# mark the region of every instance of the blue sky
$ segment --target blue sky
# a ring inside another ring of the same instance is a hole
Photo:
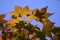
[[[11,14],[10,16],[9,12],[14,10],[14,6],[19,6],[23,7],[27,5],[28,5],[30,9],[33,9],[38,8],[38,9],[42,8],[46,6],[48,6],[48,8],[47,12],[56,13],[49,18],[52,22],[56,22],[55,26],[56,24],[56,26],[60,26],[60,4],[59,6],[60,2],[59,0],[0,0],[0,14],[6,14],[6,18],[4,19],[9,20],[11,18]],[[32,24],[35,25],[36,23],[40,26],[41,24],[42,26],[42,24],[38,22],[38,24],[37,22],[33,21]],[[33,23],[35,22],[35,24]]]

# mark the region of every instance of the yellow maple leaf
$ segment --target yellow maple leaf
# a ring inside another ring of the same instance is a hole
[[[19,17],[19,13],[15,11],[11,11],[13,12],[9,12],[10,14],[15,16],[18,17]]]
[[[6,24],[10,27],[15,27],[16,23],[19,23],[19,21],[22,21],[22,18],[18,17],[17,19],[12,19],[6,22]]]
[[[33,17],[33,16],[29,16],[25,19],[29,21],[34,18]]]
[[[10,12],[11,15],[19,16],[20,15],[21,16],[28,15],[32,13],[32,10],[29,10],[28,6],[25,6],[24,8],[17,6],[15,6],[15,12]]]
[[[19,16],[16,20],[18,21],[22,21],[23,19],[20,17]]]
[[[37,9],[35,9],[34,11],[33,9],[33,14],[27,17],[26,20],[30,20],[29,21],[33,19],[37,20],[38,22],[39,20],[39,18],[35,16],[35,14],[37,11]]]
[[[48,18],[50,16],[54,14],[51,13],[46,13],[42,15],[44,18]]]

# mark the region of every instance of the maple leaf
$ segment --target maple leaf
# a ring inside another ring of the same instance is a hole
[[[18,16],[19,18],[19,13],[15,11],[9,13],[13,16],[11,17],[16,19]]]
[[[43,8],[39,10],[37,9],[33,10],[33,11],[32,15],[27,17],[27,20],[35,19],[37,21],[41,21],[39,22],[44,21],[40,19],[47,18],[52,15],[52,13],[48,13],[46,12],[47,10],[47,6]]]
[[[47,6],[39,10],[37,9],[38,10],[34,10],[33,14],[34,16],[39,18],[39,20],[40,22],[42,18],[47,18],[52,15],[52,13],[48,13],[46,12],[47,10]]]
[[[57,38],[53,38],[55,39],[59,38],[57,39],[60,40],[60,27],[56,27],[56,26],[52,29],[52,33],[55,35],[56,35]]]
[[[49,22],[43,22],[43,31],[47,36],[52,37],[51,33],[53,25],[56,23],[52,22],[51,22],[47,21]]]
[[[19,21],[22,21],[22,18],[18,17],[17,19],[12,19],[6,22],[7,26],[8,24],[7,29],[10,29],[16,26],[16,23],[19,23]]]
[[[9,13],[12,15],[15,15],[17,17],[26,15],[30,15],[32,12],[32,10],[29,10],[28,6],[25,6],[24,8],[17,6],[15,6],[15,11]]]
[[[32,13],[32,10],[29,10],[28,6],[26,6],[23,8],[16,6],[15,5],[15,10],[19,12],[21,16],[28,15]]]
[[[40,9],[39,11],[41,14],[45,14],[47,11],[48,6],[45,7]]]
[[[0,30],[3,30],[4,29],[3,24],[7,22],[7,21],[2,18],[5,18],[6,14],[1,14],[0,17]]]
[[[60,36],[60,27],[54,26],[54,29],[53,27],[52,32],[53,34],[58,36],[59,34]]]
[[[35,11],[34,9],[32,15],[28,16],[26,19],[26,20],[30,20],[34,19],[38,21],[39,21],[39,18],[35,16],[35,15],[38,10],[39,9],[35,9]]]
[[[1,14],[0,17],[0,23],[3,23],[8,22],[2,18],[5,18],[6,14]]]
[[[42,17],[47,18],[52,15],[54,14],[50,13],[44,13],[46,14],[42,15]]]
[[[1,19],[5,18],[6,14],[1,14],[0,16],[0,20]]]

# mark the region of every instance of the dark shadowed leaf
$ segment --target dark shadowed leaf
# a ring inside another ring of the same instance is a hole
[[[5,18],[6,14],[1,14],[0,16],[0,20],[4,18]]]
[[[52,40],[58,40],[58,37],[57,36],[53,36]]]
[[[48,22],[50,21],[47,22],[43,22],[43,31],[47,36],[52,37],[51,33],[53,25],[54,25],[54,22]]]
[[[48,6],[47,6],[43,8],[42,7],[39,11],[41,12],[39,13],[45,14],[47,11]]]

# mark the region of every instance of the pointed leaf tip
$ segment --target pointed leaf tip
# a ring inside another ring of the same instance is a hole
[[[29,10],[29,8],[30,7],[26,6],[22,9],[27,10]]]
[[[15,8],[15,11],[19,11],[18,12],[22,10],[22,7],[18,6],[15,6],[14,10]]]
[[[42,16],[46,18],[47,18],[51,16],[52,15],[54,14],[51,13],[47,13],[43,15]]]
[[[43,8],[42,8],[38,11],[41,11],[39,12],[45,14],[47,10],[48,6],[47,6]]]

